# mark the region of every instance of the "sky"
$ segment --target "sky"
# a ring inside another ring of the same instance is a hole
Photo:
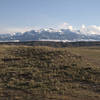
[[[95,26],[100,28],[100,0],[0,0],[0,33],[14,32],[21,31],[26,31],[34,28],[38,29],[39,28],[43,28],[54,27],[62,25],[62,26],[66,24],[67,23],[73,26],[74,27],[78,28],[78,27],[86,25],[86,26],[95,25]]]

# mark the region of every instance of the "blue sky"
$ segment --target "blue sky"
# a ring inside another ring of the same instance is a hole
[[[42,28],[49,27],[54,27],[57,25],[59,25],[66,22],[73,26],[79,27],[80,26],[83,24],[88,25],[95,25],[100,26],[100,0],[0,0],[0,33],[3,33],[12,31],[21,31],[25,29],[27,27],[44,27]]]

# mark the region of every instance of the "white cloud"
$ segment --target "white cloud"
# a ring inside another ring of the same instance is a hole
[[[87,27],[83,24],[81,28],[84,29]]]
[[[21,28],[15,27],[11,28],[2,28],[0,29],[0,33],[9,33],[22,32],[22,33],[28,31],[35,29],[36,30],[39,28],[35,27],[23,27]]]
[[[95,34],[100,35],[100,26],[93,25],[85,27],[87,26],[83,25],[82,25],[80,29],[80,32],[83,34],[92,35],[90,34]]]
[[[63,24],[59,25],[55,28],[49,28],[47,29],[43,28],[43,29],[48,31],[52,33],[53,32],[59,32],[57,31],[61,32],[61,29],[70,29],[70,31],[72,31],[76,32],[80,34],[91,35],[92,34],[96,34],[100,35],[100,26],[93,25],[87,26],[84,25],[84,24],[79,28],[81,29],[76,29],[75,27],[73,28],[74,27],[69,24],[65,22]],[[0,29],[0,33],[9,33],[22,32],[22,33],[27,31],[34,30],[39,31],[37,32],[41,31],[40,28],[41,27],[24,27],[20,28],[16,27],[12,27],[14,28],[3,28],[5,29],[1,28]],[[79,32],[78,30],[79,30],[81,31]]]
[[[69,24],[65,22],[57,27],[60,29],[68,29],[73,30],[73,26],[69,25]]]
[[[79,31],[80,29],[81,34],[89,35],[94,34],[100,35],[100,26],[93,25],[87,26],[84,25],[84,24],[80,27]],[[71,31],[75,31],[76,32],[78,30],[74,28],[72,28],[74,27],[69,24],[65,22],[63,24],[59,25],[59,29],[70,29]]]

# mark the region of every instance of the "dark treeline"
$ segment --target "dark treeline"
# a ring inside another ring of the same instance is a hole
[[[75,42],[60,42],[46,41],[27,41],[23,42],[1,42],[0,45],[6,44],[9,45],[21,45],[34,46],[45,46],[58,47],[74,47],[87,46],[100,46],[100,41],[94,41],[96,42],[92,41],[88,41],[90,42],[85,41]]]

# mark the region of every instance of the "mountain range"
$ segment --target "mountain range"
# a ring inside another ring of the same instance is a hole
[[[60,29],[58,30],[51,28],[47,29],[45,29],[33,30],[28,31],[21,33],[23,32],[18,32],[10,34],[11,33],[4,34],[0,34],[0,42],[15,42],[30,41],[69,41],[67,42],[76,41],[100,41],[100,34],[87,34],[92,31],[87,32],[87,31],[82,32],[84,31],[82,30],[78,30],[64,29]]]

